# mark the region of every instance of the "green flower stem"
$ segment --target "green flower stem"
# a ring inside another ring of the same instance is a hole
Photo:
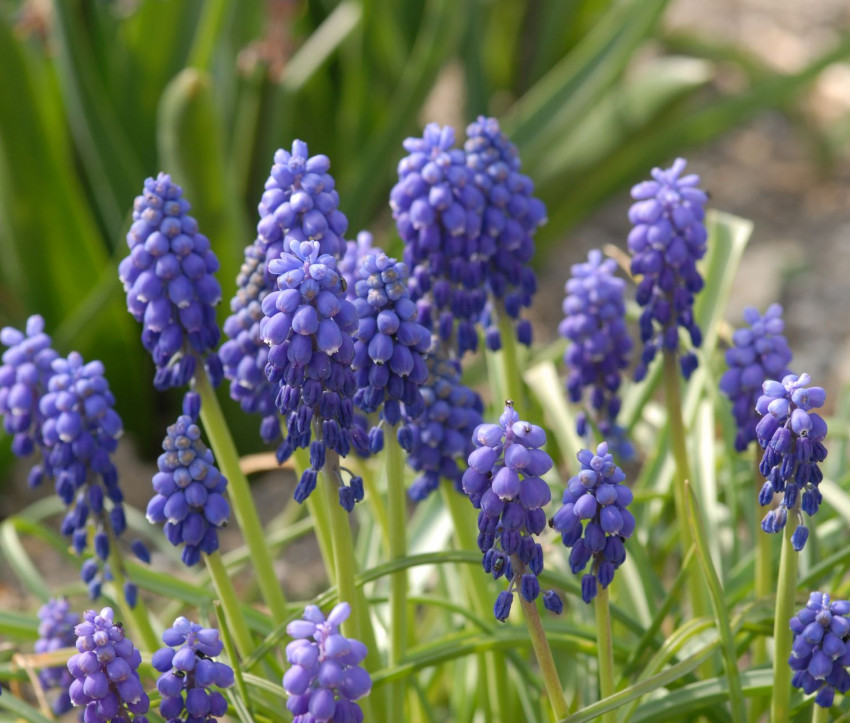
[[[335,567],[330,519],[328,515],[328,507],[325,501],[326,492],[323,485],[317,485],[317,489],[307,498],[306,503],[310,514],[313,519],[316,536],[322,558],[325,564],[327,575],[331,581],[335,583]],[[300,479],[301,474],[310,466],[309,459],[309,452],[305,449],[296,449],[293,455],[295,467],[296,478]]]
[[[597,633],[597,650],[599,666],[599,680],[600,698],[607,698],[615,693],[612,637],[608,590],[599,586],[595,600],[596,623]],[[601,723],[612,723],[616,721],[615,711],[608,711],[601,716]]]
[[[773,593],[774,578],[772,568],[772,550],[770,536],[761,529],[761,516],[756,495],[751,496],[755,500],[756,506],[754,518],[754,533],[756,545],[755,572],[755,593],[758,600],[770,597]],[[760,635],[755,641],[754,652],[754,664],[759,665],[768,661],[766,638]],[[754,479],[756,483],[763,482],[759,469],[761,451],[757,446],[754,450]]]
[[[821,707],[820,705],[814,704],[813,706],[812,719],[812,723],[828,723],[830,719],[830,709]]]
[[[522,380],[519,368],[516,334],[512,321],[505,311],[503,305],[499,304],[498,312],[499,316],[499,327],[502,344],[502,348],[498,354],[500,358],[503,372],[503,389],[507,399],[515,401],[520,406],[523,402]],[[500,403],[506,400],[496,400]]]
[[[204,561],[209,572],[225,615],[229,629],[232,634],[236,645],[242,657],[249,655],[253,651],[255,646],[244,618],[239,609],[238,598],[229,575],[222,561],[220,552],[217,551],[209,555],[203,555]]]
[[[566,701],[551,651],[539,613],[536,602],[529,602],[518,592],[519,599],[524,612],[533,649],[539,665],[544,683],[556,720],[560,720],[566,717],[570,711]],[[515,579],[519,578],[527,569],[517,555],[512,555],[511,561],[514,572]],[[609,685],[613,685],[613,673],[609,669],[608,673]]]
[[[479,552],[475,534],[475,518],[474,511],[467,498],[456,492],[450,483],[441,481],[440,492],[451,517],[458,548],[463,550]],[[509,696],[509,684],[503,659],[499,658],[491,651],[483,655],[484,669],[489,679],[488,691],[495,692],[493,700],[493,716],[495,720],[510,720],[511,706]],[[463,575],[467,596],[479,616],[486,618],[493,615],[493,603],[486,585],[482,584],[471,575]]]
[[[686,444],[686,432],[682,412],[681,396],[679,385],[679,369],[676,353],[665,348],[663,352],[665,397],[672,448],[676,469],[676,473],[673,483],[673,493],[676,516],[679,524],[683,556],[694,543],[693,533],[687,522],[687,509],[685,499],[685,482],[692,479]],[[689,594],[694,618],[708,615],[707,594],[701,581],[698,569],[694,568],[689,578]]]
[[[407,543],[406,539],[407,519],[406,494],[404,480],[404,459],[403,452],[397,440],[397,426],[392,426],[385,433],[385,445],[389,523],[389,561],[405,558],[407,551]],[[407,605],[408,583],[406,570],[400,570],[392,575],[390,581],[390,609],[391,613],[390,634],[389,665],[394,666],[401,662],[404,655],[407,632]],[[390,720],[399,721],[404,720],[405,681],[406,677],[392,683],[390,687]]]
[[[286,602],[281,586],[275,574],[272,560],[261,523],[253,500],[248,482],[239,465],[239,457],[216,396],[203,367],[199,363],[196,375],[196,389],[201,398],[201,420],[220,470],[229,481],[228,490],[238,524],[250,550],[261,593],[270,610],[275,624],[280,624],[287,619]]]
[[[792,632],[788,623],[795,613],[795,604],[797,581],[798,554],[791,545],[791,537],[795,526],[789,522],[783,530],[778,583],[774,621],[774,652],[773,669],[774,677],[770,718],[773,723],[778,723],[789,720],[791,691],[791,669],[787,662],[790,655],[792,644]],[[794,510],[789,510],[788,515],[789,521],[793,520]]]

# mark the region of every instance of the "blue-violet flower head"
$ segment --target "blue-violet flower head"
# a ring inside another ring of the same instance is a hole
[[[71,611],[67,598],[51,599],[38,610],[39,624],[39,639],[35,642],[34,652],[38,654],[43,653],[51,653],[64,648],[73,647],[77,640],[74,630],[80,619],[78,614]],[[41,686],[46,690],[57,688],[59,692],[52,705],[53,712],[57,715],[62,715],[73,707],[68,690],[73,678],[65,665],[41,669],[38,675]]]

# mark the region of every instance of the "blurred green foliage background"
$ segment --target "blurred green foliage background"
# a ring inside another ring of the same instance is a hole
[[[125,425],[147,445],[159,436],[178,399],[153,392],[151,363],[139,344],[140,329],[127,312],[116,269],[127,248],[124,239],[134,199],[146,177],[165,169],[181,185],[222,263],[221,281],[226,300],[232,295],[244,245],[252,241],[258,201],[275,149],[300,138],[331,159],[351,237],[362,228],[372,229],[385,246],[396,241],[386,202],[404,137],[419,134],[430,107],[462,125],[481,113],[499,116],[549,208],[550,222],[539,235],[538,265],[547,253],[559,253],[569,230],[613,194],[654,166],[736,127],[767,107],[793,112],[796,100],[824,68],[850,54],[848,34],[794,74],[779,74],[720,38],[675,36],[665,29],[666,0],[129,0],[0,0],[0,324],[22,325],[29,314],[41,312],[61,354],[74,349],[105,362]],[[733,93],[717,82],[719,69],[734,68],[738,80]],[[255,439],[255,421],[236,416],[243,440]],[[434,94],[448,78],[457,91],[441,102]]]

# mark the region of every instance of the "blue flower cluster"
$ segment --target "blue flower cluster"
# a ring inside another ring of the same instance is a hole
[[[291,666],[283,676],[283,687],[289,696],[287,706],[297,723],[363,723],[363,712],[355,701],[367,696],[371,689],[371,679],[369,673],[359,665],[366,657],[367,647],[359,641],[345,637],[339,633],[339,627],[350,615],[350,606],[346,601],[334,607],[326,619],[317,605],[310,605],[305,608],[304,618],[287,624],[287,634],[295,639],[286,646],[286,657]]]
[[[85,706],[84,719],[87,723],[107,723],[111,721],[134,721],[138,723],[146,723],[150,702],[142,686],[137,669],[141,662],[141,655],[130,640],[125,637],[123,626],[115,622],[113,610],[107,607],[98,612],[91,610],[85,611],[82,622],[75,627],[77,653],[68,660],[68,669],[74,679],[69,688],[70,699],[75,706]]]
[[[221,335],[215,316],[215,306],[221,301],[221,288],[214,274],[220,266],[207,237],[199,233],[197,221],[188,214],[190,205],[182,196],[182,188],[172,183],[169,175],[160,172],[156,179],[149,178],[145,181],[143,194],[135,199],[132,225],[126,237],[131,253],[119,264],[119,276],[126,292],[128,309],[136,320],[143,323],[142,344],[152,355],[156,368],[154,386],[158,389],[186,386],[194,375],[198,357],[204,361],[213,384],[218,384],[222,377],[221,362],[214,351]]]
[[[366,413],[380,412],[382,420],[391,425],[399,424],[402,414],[402,403],[406,417],[414,419],[422,414],[425,405],[419,388],[428,380],[428,368],[425,361],[425,355],[431,344],[431,336],[427,329],[417,322],[417,307],[410,299],[407,287],[408,276],[406,266],[378,251],[364,254],[358,265],[354,304],[359,318],[353,364],[357,389],[354,398],[354,403]]]
[[[35,653],[49,653],[75,645],[77,637],[74,630],[79,621],[79,615],[71,611],[69,601],[65,598],[51,599],[38,610],[39,624],[39,637],[34,646]],[[73,678],[65,665],[41,669],[38,676],[41,686],[46,690],[57,688],[59,692],[52,705],[53,712],[57,715],[62,715],[73,707],[68,690]]]
[[[549,525],[562,535],[563,544],[571,549],[569,561],[573,574],[583,571],[591,561],[591,571],[582,577],[581,590],[583,602],[589,603],[597,596],[597,582],[606,590],[612,581],[616,570],[626,559],[625,541],[634,531],[635,519],[627,507],[633,499],[632,491],[624,485],[625,473],[617,466],[608,450],[608,444],[604,442],[597,446],[596,455],[584,448],[576,455],[581,466],[580,472],[569,480],[562,499],[563,505],[550,520]]]
[[[565,287],[567,295],[563,303],[564,319],[559,326],[559,334],[571,342],[565,351],[564,360],[568,370],[567,389],[570,401],[580,404],[586,389],[590,388],[590,404],[599,430],[603,437],[610,440],[624,438],[624,432],[616,423],[621,403],[618,393],[621,383],[622,371],[628,367],[632,346],[625,320],[625,281],[615,276],[616,262],[612,259],[603,260],[602,252],[594,249],[588,254],[588,262],[572,265],[572,275]],[[577,417],[577,432],[582,436],[586,433],[587,419],[583,411]],[[621,456],[627,459],[634,453],[629,443],[619,445]]]
[[[749,327],[737,329],[733,335],[733,345],[726,353],[726,361],[729,367],[720,380],[719,388],[731,401],[733,414],[737,427],[735,445],[736,451],[744,451],[751,441],[757,440],[756,427],[760,419],[755,410],[756,404],[762,392],[762,384],[765,379],[781,379],[791,372],[788,368],[792,358],[792,353],[783,334],[784,326],[780,304],[772,304],[762,317],[754,306],[744,309],[744,318]]]
[[[509,588],[500,594],[494,608],[495,617],[503,622],[509,614],[515,589],[529,602],[533,602],[540,593],[538,578],[543,569],[542,546],[534,540],[546,527],[546,516],[542,508],[549,503],[551,496],[550,486],[540,477],[552,468],[553,462],[550,456],[540,448],[547,442],[543,428],[522,420],[509,400],[497,424],[481,424],[474,430],[473,439],[476,448],[468,457],[469,466],[462,478],[463,489],[476,509],[480,510],[478,521],[479,532],[478,545],[483,554],[483,569],[497,579],[504,575],[509,582]],[[550,609],[557,609],[553,596],[546,595],[543,603]]]
[[[813,410],[821,407],[825,400],[825,390],[820,387],[808,387],[810,376],[804,373],[800,376],[789,374],[780,381],[768,380],[763,383],[763,392],[756,404],[756,410],[762,417],[756,428],[758,442],[764,452],[759,469],[766,481],[758,497],[762,506],[771,505],[775,494],[782,494],[783,498],[778,506],[767,513],[762,522],[762,529],[769,533],[779,532],[785,527],[789,513],[795,514],[798,523],[791,539],[794,550],[802,551],[810,532],[803,522],[801,510],[810,516],[816,514],[822,499],[818,486],[823,477],[819,464],[828,456],[823,441],[827,433],[826,421]]]
[[[3,353],[0,368],[0,413],[3,417],[4,432],[12,437],[12,453],[19,457],[25,457],[32,453],[41,442],[40,435],[41,419],[38,404],[52,374],[52,363],[59,355],[52,349],[50,337],[44,331],[44,319],[34,314],[27,319],[25,333],[11,327],[4,327],[0,332],[0,344],[9,348]],[[37,483],[37,479],[31,479],[31,483]]]
[[[847,670],[850,665],[850,621],[847,617],[850,613],[850,602],[843,600],[831,600],[830,595],[813,591],[806,606],[790,620],[790,627],[795,635],[789,665],[795,671],[791,684],[808,695],[817,691],[815,703],[824,708],[832,707],[836,691],[845,695],[850,689],[850,675]]]
[[[357,297],[356,293],[357,271],[361,259],[368,254],[379,250],[374,245],[373,235],[367,231],[359,232],[355,241],[347,241],[345,252],[338,264],[338,270],[345,282],[347,299],[353,302]]]
[[[645,376],[648,367],[661,347],[674,352],[679,349],[679,325],[688,332],[694,347],[701,346],[702,335],[693,315],[694,295],[703,288],[703,280],[696,268],[696,263],[705,255],[707,234],[704,222],[707,194],[697,187],[700,180],[697,174],[681,175],[687,162],[679,157],[666,171],[656,167],[651,173],[654,180],[642,182],[633,187],[631,194],[636,201],[629,210],[629,218],[634,227],[628,236],[628,246],[633,255],[630,269],[633,275],[641,277],[637,290],[637,303],[645,308],[640,317],[640,332],[644,347],[641,359],[635,371],[635,378],[638,382]],[[684,377],[688,379],[698,363],[695,353],[689,352],[679,358]]]
[[[399,234],[405,243],[404,260],[411,271],[411,298],[419,304],[421,322],[430,330],[435,330],[441,341],[451,344],[461,356],[467,351],[476,351],[478,340],[475,325],[483,312],[487,298],[485,285],[485,261],[480,244],[484,197],[475,186],[472,169],[467,166],[464,151],[455,147],[454,129],[431,123],[426,126],[423,138],[407,138],[403,144],[409,155],[400,161],[398,168],[399,180],[391,191],[390,204]]]
[[[202,553],[211,554],[219,548],[218,529],[226,524],[230,515],[230,506],[223,495],[227,486],[227,480],[216,467],[212,453],[203,443],[200,430],[190,417],[183,415],[169,428],[163,442],[163,452],[157,460],[159,471],[153,478],[154,495],[147,506],[146,517],[151,524],[164,524],[164,533],[173,546],[183,545],[182,561],[189,566],[199,563]]]
[[[496,118],[480,117],[466,128],[467,139],[464,145],[467,165],[472,169],[474,186],[482,192],[485,202],[482,214],[482,225],[479,253],[488,258],[484,274],[491,298],[482,317],[487,347],[495,351],[501,348],[501,337],[498,326],[498,315],[504,313],[515,322],[518,341],[526,345],[531,344],[532,330],[530,321],[519,319],[521,310],[530,306],[537,287],[536,277],[529,264],[534,252],[533,233],[547,220],[545,204],[533,196],[534,186],[530,178],[520,172],[521,163],[516,147],[502,131]]]
[[[222,653],[223,645],[217,629],[205,628],[182,617],[178,617],[171,628],[165,629],[162,639],[166,646],[153,653],[151,662],[153,667],[162,674],[157,681],[157,688],[161,695],[160,714],[168,721],[180,721],[204,723],[213,723],[227,713],[228,703],[219,691],[208,690],[213,685],[219,688],[228,688],[234,684],[234,672],[230,666],[212,659]]]
[[[441,477],[452,481],[457,491],[462,491],[461,483],[463,471],[458,465],[458,460],[467,458],[474,448],[471,440],[473,431],[483,420],[483,403],[478,394],[461,383],[461,370],[459,362],[434,355],[426,359],[429,375],[427,382],[420,389],[425,407],[424,412],[415,419],[405,418],[403,426],[398,430],[398,442],[407,453],[407,463],[419,475],[408,490],[408,496],[415,501],[421,501],[438,488]]]
[[[320,253],[319,243],[312,241],[295,242],[277,258],[269,261],[268,270],[277,280],[277,290],[271,292],[263,299],[262,306],[265,316],[260,325],[261,336],[270,346],[267,374],[271,382],[280,386],[276,399],[277,408],[287,421],[287,435],[278,450],[278,460],[283,461],[297,448],[310,448],[310,466],[303,473],[293,496],[302,503],[314,489],[328,449],[343,457],[350,453],[354,420],[354,398],[356,384],[351,366],[354,356],[353,332],[357,329],[357,310],[347,299],[334,257]]]

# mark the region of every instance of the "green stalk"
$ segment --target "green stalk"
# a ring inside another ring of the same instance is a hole
[[[239,603],[229,575],[222,561],[220,551],[203,556],[224,612],[230,630],[234,638],[236,645],[242,657],[249,655],[253,650],[255,646],[244,618],[239,609]]]
[[[397,428],[393,425],[385,435],[385,443],[389,523],[389,561],[405,558],[407,552],[406,538],[407,520],[406,495],[404,480],[404,456],[396,436]],[[390,607],[391,611],[389,665],[394,666],[401,662],[404,655],[407,632],[407,597],[408,591],[407,570],[400,570],[392,575],[390,581]],[[390,720],[399,721],[404,720],[405,677],[390,684]]]
[[[502,349],[498,352],[503,372],[503,389],[507,400],[514,400],[518,406],[523,404],[523,397],[522,380],[519,368],[516,337],[512,321],[505,311],[503,305],[499,304],[498,312],[499,316],[499,327],[502,344]],[[504,400],[497,400],[499,407]]]
[[[599,686],[601,699],[607,698],[615,693],[611,623],[608,590],[599,586],[595,601],[596,622],[597,634],[597,650],[599,666]],[[612,723],[616,721],[615,711],[608,711],[601,716],[602,723]]]
[[[789,510],[787,523],[783,531],[778,583],[774,621],[774,653],[773,668],[774,678],[771,705],[771,722],[778,723],[789,720],[791,691],[791,669],[787,662],[792,648],[792,632],[789,626],[789,622],[794,613],[796,595],[798,555],[791,545],[791,537],[795,527],[793,523],[795,511]]]
[[[314,528],[321,555],[326,567],[326,572],[330,581],[335,582],[335,567],[331,534],[331,525],[328,513],[328,507],[324,499],[326,492],[323,486],[317,485],[317,489],[307,499],[305,503],[314,522]],[[301,474],[310,466],[308,450],[304,449],[296,449],[293,455],[295,467],[296,478],[300,479]]]
[[[685,482],[692,480],[686,442],[686,431],[682,414],[682,407],[679,383],[679,369],[675,352],[664,348],[663,352],[665,399],[667,409],[671,443],[676,469],[676,474],[673,483],[673,492],[676,515],[679,524],[683,556],[694,543],[693,533],[687,522],[687,510],[685,498]],[[693,569],[688,581],[693,617],[707,616],[706,593],[697,570]]]
[[[753,495],[755,502],[754,531],[756,547],[755,568],[755,596],[757,600],[763,600],[772,596],[773,592],[774,579],[772,567],[772,552],[770,536],[761,529],[761,514],[758,508],[758,499]],[[769,660],[766,636],[756,636],[753,649],[753,662],[755,666],[763,665]],[[753,699],[750,709],[749,718],[753,723],[761,719],[766,711],[770,701],[766,694]],[[753,451],[754,473],[754,479],[757,484],[762,479],[759,468],[761,451],[757,445]]]
[[[517,593],[524,612],[531,642],[541,673],[544,683],[556,720],[560,720],[566,717],[569,711],[551,651],[539,613],[536,602],[528,602],[522,595]],[[526,568],[517,555],[513,555],[511,561],[516,579],[524,573]],[[609,671],[609,682],[613,685],[612,671]]]
[[[812,723],[828,723],[830,719],[830,709],[821,707],[820,705],[814,704],[813,706],[812,719]]]
[[[250,550],[261,593],[270,609],[275,625],[280,624],[287,620],[286,601],[280,584],[275,574],[272,560],[265,538],[265,533],[256,510],[248,482],[239,465],[239,457],[214,391],[203,367],[200,363],[196,372],[196,389],[201,398],[201,419],[216,460],[222,472],[229,481],[228,490],[238,524]]]

